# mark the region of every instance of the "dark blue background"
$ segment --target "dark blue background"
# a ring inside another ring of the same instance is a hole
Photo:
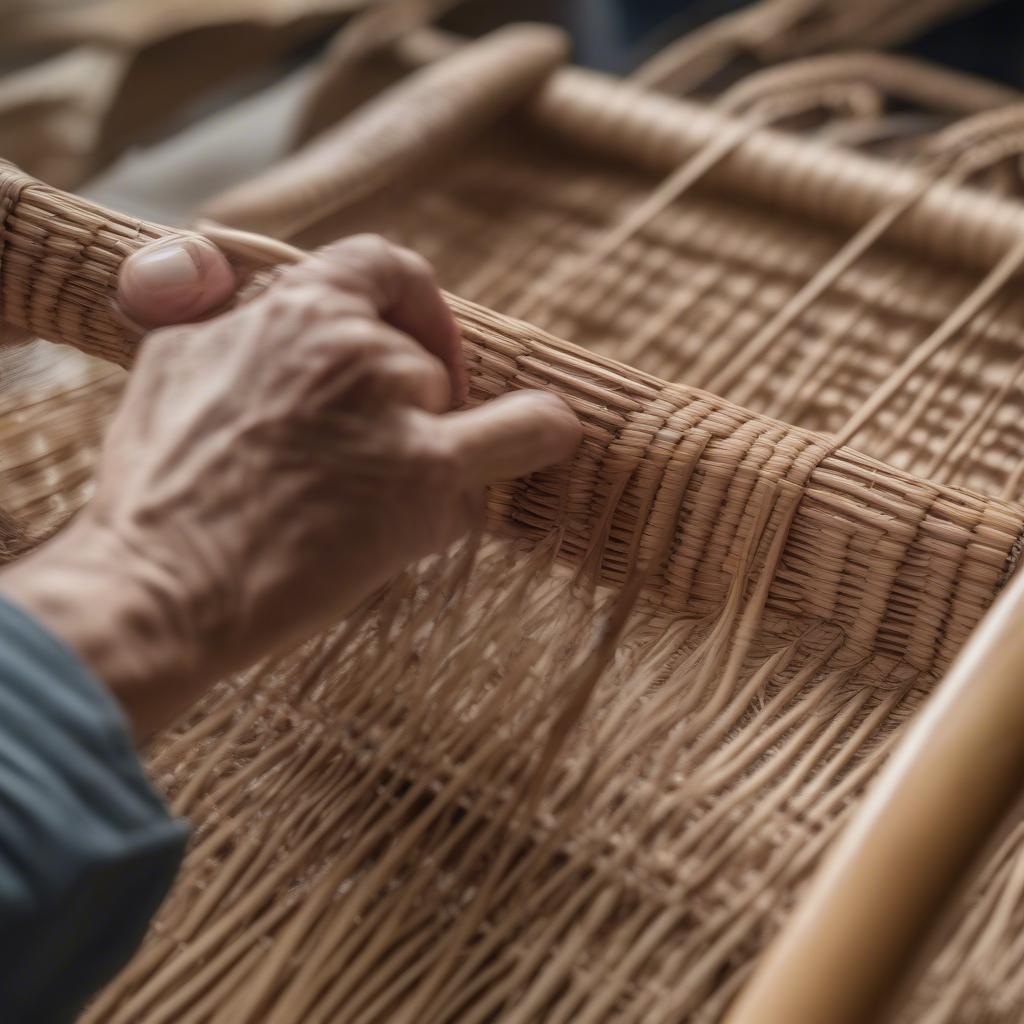
[[[673,38],[719,15],[743,7],[748,0],[521,0],[513,5],[482,0],[469,4],[447,22],[454,28],[474,35],[509,20],[551,20],[567,26],[575,39],[575,62],[618,73],[625,73]],[[953,20],[912,43],[904,49],[928,59],[1024,88],[1024,0],[993,0],[982,9]]]

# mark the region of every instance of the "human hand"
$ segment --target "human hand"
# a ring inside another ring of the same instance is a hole
[[[216,678],[297,641],[347,611],[402,568],[426,554],[442,550],[471,526],[486,483],[516,477],[568,458],[581,439],[581,427],[567,406],[552,395],[521,391],[468,411],[452,411],[453,400],[463,396],[465,379],[457,328],[424,260],[375,237],[361,236],[343,242],[288,270],[260,297],[204,324],[160,330],[147,337],[105,444],[92,501],[57,538],[0,575],[0,589],[78,650],[123,702],[139,735],[146,735],[183,710]]]

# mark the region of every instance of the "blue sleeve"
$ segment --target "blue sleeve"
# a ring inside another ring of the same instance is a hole
[[[84,1004],[131,956],[172,883],[182,857],[187,836],[185,825],[171,818],[147,780],[132,745],[127,725],[113,698],[69,649],[18,608],[0,599],[0,1020],[9,1024],[72,1021]]]

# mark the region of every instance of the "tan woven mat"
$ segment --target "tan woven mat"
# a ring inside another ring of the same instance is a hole
[[[197,827],[183,875],[137,958],[86,1015],[86,1021],[459,1022],[718,1020],[900,733],[1016,566],[1024,524],[1021,395],[1024,311],[1013,283],[1024,258],[1024,213],[1018,204],[959,184],[978,169],[958,152],[907,169],[756,128],[749,122],[568,68],[551,76],[551,40],[508,33],[459,58],[488,68],[427,127],[396,122],[386,94],[319,144],[379,170],[375,189],[351,196],[346,161],[300,161],[208,207],[219,219],[312,243],[369,225],[420,249],[434,261],[462,322],[476,401],[516,386],[544,386],[565,395],[585,420],[586,443],[571,466],[492,491],[491,536],[418,568],[295,655],[223,684],[149,751],[150,769],[175,808]],[[110,293],[124,255],[164,230],[96,209],[0,169],[0,304],[4,320],[124,363],[134,344],[110,312]],[[964,901],[906,1019],[1018,1021],[1024,1012],[1023,825],[1007,833]],[[119,372],[91,367],[75,391],[16,389],[6,399],[0,475],[12,521],[0,520],[9,548],[83,499],[93,446],[119,389]],[[517,111],[490,103],[521,85]],[[414,82],[414,92],[448,86],[438,76]],[[208,229],[244,262],[247,249]]]

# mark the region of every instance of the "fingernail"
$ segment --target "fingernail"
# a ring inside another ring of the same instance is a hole
[[[138,253],[131,262],[132,285],[151,295],[165,295],[178,294],[198,286],[201,280],[200,264],[186,243],[175,241],[162,246]]]

